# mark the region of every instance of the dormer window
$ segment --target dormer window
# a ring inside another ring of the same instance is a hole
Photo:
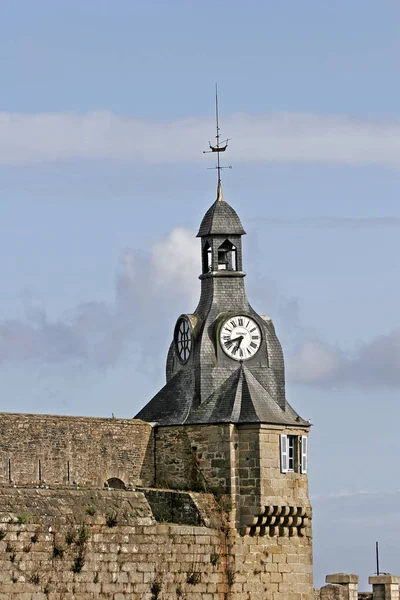
[[[225,240],[218,249],[218,270],[226,270],[237,271],[237,264],[236,255],[237,249],[229,240]]]

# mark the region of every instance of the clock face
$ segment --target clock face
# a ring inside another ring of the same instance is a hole
[[[246,316],[239,315],[228,318],[222,325],[220,332],[220,344],[225,353],[231,358],[238,361],[242,361],[250,359],[256,354],[260,347],[261,343],[261,332],[259,326],[254,320]]]
[[[179,361],[183,364],[187,362],[190,356],[192,347],[192,329],[190,324],[188,320],[184,318],[180,318],[177,322],[175,329],[175,347],[176,351]]]

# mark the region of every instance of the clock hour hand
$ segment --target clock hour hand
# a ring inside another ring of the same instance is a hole
[[[234,342],[238,342],[237,347],[238,349],[240,345],[244,337],[245,336],[239,336],[236,338],[234,338],[229,341]]]

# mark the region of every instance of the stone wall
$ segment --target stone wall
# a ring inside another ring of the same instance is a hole
[[[276,527],[286,522],[268,517],[294,517],[291,521],[287,520],[287,526],[299,524],[303,525],[308,524],[303,517],[310,519],[311,515],[311,509],[308,494],[308,474],[302,474],[297,466],[294,472],[282,473],[280,466],[280,434],[287,434],[299,437],[305,434],[303,429],[298,430],[270,425],[243,425],[238,429],[239,441],[237,452],[237,460],[239,464],[240,486],[240,508],[243,522],[248,525]],[[288,507],[290,514],[282,515],[272,511],[274,506],[281,507]],[[301,522],[294,519],[297,515],[303,518]]]
[[[106,481],[112,478],[120,479],[128,486],[144,484],[151,487],[154,477],[153,434],[151,425],[142,421],[127,419],[114,419],[61,416],[14,414],[0,413],[0,484],[13,482],[19,485],[28,485],[45,483],[55,485],[80,483],[80,485],[102,487]]]
[[[311,537],[311,510],[308,494],[308,476],[299,472],[280,473],[280,435],[284,433],[300,437],[305,430],[268,425],[241,425],[221,424],[217,425],[158,427],[155,432],[156,476],[157,485],[164,485],[171,488],[186,488],[196,490],[218,490],[219,495],[230,494],[234,513],[233,518],[238,528],[244,526],[253,528],[252,533],[258,534],[261,527],[273,527],[287,527],[287,531],[267,531],[272,533],[292,536],[300,532],[288,528],[301,527]]]
[[[153,509],[158,503],[156,490],[130,491],[108,490],[63,490],[23,489],[3,487],[0,492],[0,600],[175,600],[313,600],[311,565],[308,554],[311,549],[311,539],[306,536],[293,538],[284,537],[242,536],[231,527],[225,509],[216,505],[212,495],[186,493],[187,504],[197,522],[205,525],[185,525],[157,522],[146,496],[151,497]],[[160,506],[167,504],[168,489],[160,492]],[[185,492],[180,492],[181,507],[185,505]],[[199,508],[193,512],[193,503]]]
[[[2,414],[0,418],[0,468],[3,485],[0,493],[0,600],[94,600],[98,598],[114,600],[170,600],[176,598],[184,600],[308,600],[313,599],[312,564],[311,512],[307,492],[307,474],[280,472],[280,434],[302,435],[302,430],[265,425],[239,426],[228,424],[152,428],[149,424],[134,420]],[[118,477],[129,487],[125,491],[104,489],[104,481]]]
[[[235,466],[229,460],[232,437],[235,427],[229,424],[221,424],[219,425],[206,425],[159,427],[155,430],[156,478],[157,485],[178,489],[205,490],[218,490],[220,494],[230,493],[232,470]]]

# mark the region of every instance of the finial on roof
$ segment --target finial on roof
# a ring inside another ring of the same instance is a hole
[[[218,181],[217,190],[217,201],[225,201],[223,196],[222,185],[220,178]]]
[[[213,146],[210,141],[209,144],[210,150],[206,151],[203,151],[203,153],[217,153],[217,165],[209,169],[216,169],[218,174],[218,178],[217,199],[224,200],[222,195],[221,178],[221,170],[227,168],[231,169],[233,166],[220,166],[220,153],[226,151],[228,144],[229,138],[220,143],[219,111],[218,110],[218,89],[216,83],[215,92],[216,119],[216,144]]]

